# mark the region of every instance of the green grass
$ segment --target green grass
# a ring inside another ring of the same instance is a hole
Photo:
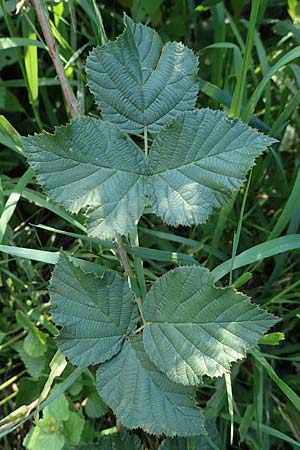
[[[262,344],[241,363],[235,364],[230,378],[215,380],[206,379],[199,389],[199,402],[208,417],[216,417],[221,440],[220,449],[290,450],[300,448],[300,327],[299,281],[300,265],[300,155],[299,151],[300,53],[299,31],[293,22],[299,12],[293,2],[275,1],[252,1],[239,11],[239,2],[206,2],[210,7],[196,8],[198,2],[180,0],[153,2],[151,10],[147,1],[102,1],[75,0],[68,2],[48,3],[50,25],[68,81],[77,99],[80,110],[86,114],[99,115],[85,84],[84,62],[92,47],[116,36],[121,32],[123,11],[157,29],[165,40],[180,40],[194,49],[200,58],[200,86],[199,105],[222,109],[278,139],[279,143],[259,159],[248,180],[229,205],[212,215],[204,226],[170,228],[146,210],[137,230],[124,244],[131,267],[135,268],[144,294],[154,280],[174,266],[200,263],[212,270],[218,283],[237,285],[258,304],[266,307],[281,320],[273,331],[285,334],[269,338],[273,345]],[[53,338],[56,332],[50,316],[47,283],[61,247],[87,271],[108,269],[122,272],[115,243],[87,238],[83,216],[71,216],[42,193],[24,159],[18,136],[44,130],[51,131],[55,125],[66,123],[71,118],[55,69],[50,58],[37,17],[32,8],[16,16],[10,8],[12,2],[1,1],[0,6],[0,149],[1,153],[0,202],[0,278],[1,300],[0,333],[0,448],[14,450],[32,426],[37,404],[30,410],[26,405],[43,400],[42,409],[64,391],[71,405],[75,405],[85,416],[84,439],[89,442],[116,425],[110,412],[102,417],[91,417],[86,413],[85,400],[95,391],[94,370],[77,369],[70,365],[53,381],[48,366],[57,349]],[[20,311],[28,316],[35,330],[42,332],[46,342],[43,352],[44,366],[31,355],[25,361],[22,349],[31,329],[20,322]],[[156,450],[159,441],[143,434],[145,448]],[[47,399],[43,398],[42,391],[47,382],[51,385]]]

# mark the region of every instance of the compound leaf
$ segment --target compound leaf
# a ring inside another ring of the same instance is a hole
[[[179,435],[183,436],[199,434],[205,432],[203,415],[201,410],[195,406],[194,396],[195,392],[194,388],[177,384],[168,379],[148,358],[143,347],[142,337],[134,337],[125,343],[120,353],[99,367],[97,374],[97,387],[102,398],[112,409],[125,427],[132,428],[140,427],[150,433],[159,435],[163,433],[169,436]]]
[[[212,274],[204,268],[195,266],[179,268],[164,275],[153,284],[145,299],[143,310],[144,317],[147,322],[143,334],[145,349],[151,360],[173,381],[187,385],[195,385],[201,382],[201,376],[206,375],[213,377],[219,376],[230,370],[231,363],[245,357],[247,351],[256,345],[258,339],[268,328],[276,323],[277,319],[263,310],[249,302],[249,298],[230,287],[226,288],[215,288]]]
[[[94,237],[113,238],[117,233],[127,234],[144,209],[144,185],[143,176],[145,165],[143,154],[133,141],[116,127],[109,123],[88,117],[81,117],[71,122],[68,126],[56,128],[55,135],[44,133],[30,137],[21,138],[30,164],[35,170],[39,181],[50,198],[61,204],[70,212],[77,213],[82,209],[87,210],[89,234]]]
[[[136,305],[133,300],[132,293],[127,282],[115,273],[107,272],[100,278],[92,274],[86,274],[79,268],[74,266],[65,255],[61,254],[52,276],[49,290],[52,304],[52,316],[55,323],[63,327],[57,342],[60,349],[74,364],[87,366],[100,363],[110,358],[120,351],[126,336],[135,328],[138,314]]]
[[[125,14],[124,21],[126,28],[122,35],[114,42],[108,42],[104,47],[96,47],[89,56],[86,67],[89,88],[94,95],[104,117],[128,133],[139,134],[143,133],[145,125],[152,132],[158,132],[161,126],[168,122],[179,113],[194,108],[199,87],[197,81],[198,59],[190,49],[177,42],[167,43],[164,47],[158,34],[153,30],[141,24],[137,24]]]
[[[253,165],[255,158],[259,156],[266,147],[275,141],[237,120],[231,119],[223,112],[206,109],[181,114],[169,124],[164,127],[156,137],[151,148],[147,171],[149,176],[147,183],[150,202],[154,212],[170,225],[191,225],[205,222],[213,207],[222,207],[230,199],[232,192],[238,190],[244,180],[246,173]]]

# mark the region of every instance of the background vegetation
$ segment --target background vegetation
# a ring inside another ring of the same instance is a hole
[[[281,141],[258,160],[247,184],[225,209],[212,215],[206,225],[189,228],[169,228],[151,213],[145,215],[140,223],[140,246],[138,250],[127,246],[128,253],[144,259],[146,276],[149,284],[172,267],[197,261],[211,269],[240,254],[234,261],[237,268],[222,282],[227,284],[230,279],[256,302],[281,318],[276,331],[282,333],[268,336],[260,347],[260,353],[253,353],[245,361],[234,366],[231,379],[207,380],[199,391],[199,405],[206,408],[207,416],[216,417],[220,440],[217,448],[275,450],[300,448],[300,305],[299,301],[300,243],[300,196],[299,143],[300,116],[298,107],[300,100],[300,2],[293,0],[237,0],[225,1],[207,0],[200,2],[189,0],[122,0],[116,1],[71,0],[47,2],[51,29],[69,81],[84,113],[98,116],[98,112],[86,85],[84,65],[88,53],[93,47],[119,35],[122,30],[123,10],[135,19],[155,27],[164,40],[181,40],[200,56],[200,85],[199,106],[223,109],[241,118]],[[50,318],[47,284],[57,252],[62,248],[78,258],[122,271],[114,245],[108,242],[99,242],[85,236],[84,216],[72,217],[42,194],[27,166],[18,137],[68,122],[70,115],[34,9],[27,2],[19,1],[17,14],[15,0],[1,1],[0,14],[0,134],[0,251],[1,314],[0,319],[0,447],[6,450],[28,448],[32,450],[46,448],[55,450],[82,442],[90,443],[104,432],[115,430],[115,419],[96,393],[93,371],[74,367],[57,357],[54,337],[57,331]],[[142,435],[145,448],[157,449],[159,440]],[[39,425],[32,429],[38,405],[44,408]],[[35,444],[25,444],[28,432],[35,433]]]

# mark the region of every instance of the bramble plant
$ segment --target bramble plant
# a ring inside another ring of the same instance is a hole
[[[73,213],[85,211],[89,236],[101,239],[115,239],[119,248],[120,258],[129,280],[112,271],[106,271],[102,276],[85,272],[62,252],[52,275],[50,286],[53,321],[62,328],[57,343],[62,352],[73,364],[83,366],[100,365],[97,370],[97,388],[100,395],[123,425],[129,429],[140,428],[151,434],[183,437],[198,436],[194,443],[200,448],[202,436],[210,432],[202,411],[196,404],[195,395],[203,376],[218,377],[230,371],[232,363],[243,358],[268,328],[276,323],[276,318],[250,302],[249,298],[231,287],[216,287],[213,273],[200,266],[179,267],[156,280],[147,293],[141,262],[136,260],[136,275],[128,268],[121,237],[129,235],[132,242],[138,243],[137,223],[147,206],[166,223],[177,226],[204,223],[212,209],[223,206],[240,187],[255,160],[274,140],[256,131],[237,119],[229,118],[224,112],[195,108],[198,91],[198,59],[192,51],[179,43],[163,43],[155,31],[124,16],[125,30],[118,39],[92,51],[86,65],[88,84],[101,111],[102,118],[78,117],[66,126],[57,128],[54,134],[44,133],[22,139],[28,160],[45,192],[54,200]],[[187,448],[184,439],[163,441],[161,449]],[[134,438],[124,435],[124,439],[132,439],[131,448],[141,448]],[[125,445],[119,435],[119,446]]]

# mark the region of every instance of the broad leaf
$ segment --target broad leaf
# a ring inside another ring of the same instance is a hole
[[[124,431],[120,433],[111,434],[100,437],[97,444],[91,444],[72,447],[72,450],[142,450],[142,446],[141,442],[137,436],[128,433]]]
[[[255,158],[259,156],[266,147],[271,144],[274,140],[256,131],[240,121],[236,120],[230,120],[226,114],[220,111],[213,111],[206,108],[192,112],[188,112],[180,115],[169,124],[162,129],[155,139],[151,148],[147,172],[150,176],[148,180],[148,193],[153,211],[157,214],[167,223],[171,225],[191,225],[205,222],[212,209],[216,207],[221,207],[230,199],[232,192],[238,190],[244,180],[246,173],[253,165]]]
[[[219,376],[230,370],[231,363],[245,357],[247,351],[256,345],[257,341],[269,327],[275,324],[277,319],[263,310],[249,302],[249,298],[243,295],[232,288],[215,288],[212,274],[204,268],[195,266],[177,268],[163,276],[155,282],[145,298],[144,305],[144,317],[147,322],[143,333],[145,349],[152,361],[173,381],[187,385],[195,385],[201,382],[201,376],[206,375],[213,377]]]
[[[30,164],[36,172],[40,183],[49,197],[62,205],[70,212],[77,213],[82,209],[86,210],[89,218],[88,225],[89,234],[96,237],[113,238],[117,233],[127,234],[144,209],[144,198],[143,175],[145,168],[144,155],[128,136],[109,123],[88,117],[75,119],[69,126],[56,128],[55,135],[45,133],[21,139]]]
[[[169,438],[167,439],[160,445],[159,450],[210,450],[214,447],[212,447],[208,444],[207,439],[205,436],[197,436],[194,438],[195,447],[191,447],[188,442],[187,438]]]
[[[62,422],[58,421],[51,417],[47,417],[39,420],[37,424],[27,435],[23,443],[26,449],[31,450],[39,450],[43,449],[52,450],[62,450],[65,444],[65,438],[63,432],[63,427]]]
[[[28,373],[36,382],[41,376],[41,375],[45,374],[45,367],[49,367],[49,364],[53,357],[54,352],[52,346],[48,346],[46,354],[37,357],[33,357],[26,352],[24,348],[24,342],[19,341],[15,343],[13,347],[18,353],[20,358],[25,366]]]
[[[189,445],[187,438],[169,438],[163,441],[158,450],[209,450],[221,448],[219,435],[215,423],[215,419],[205,419],[205,427],[207,432],[207,436],[204,435],[200,436],[196,436],[193,438],[195,447]],[[216,446],[214,447],[210,444],[212,443]]]
[[[132,428],[142,427],[147,432],[159,435],[163,433],[169,436],[179,435],[181,436],[194,435],[205,432],[202,411],[195,406],[194,396],[195,392],[194,388],[183,386],[170,381],[149,359],[144,350],[141,336],[125,342],[121,352],[109,361],[100,366],[97,373],[97,387],[102,398],[112,409],[125,427]]]
[[[85,421],[83,417],[79,412],[71,411],[70,414],[70,418],[64,424],[64,433],[70,445],[77,444],[80,442],[81,435],[84,427]]]
[[[85,410],[85,414],[90,418],[96,418],[104,416],[109,410],[109,408],[95,390],[94,389],[89,393],[88,394],[88,399],[84,409]]]
[[[60,421],[65,421],[69,419],[70,417],[69,403],[64,394],[59,395],[54,401],[44,408],[43,413],[43,418],[47,418],[51,417],[59,422]]]
[[[112,434],[105,436],[101,437],[98,442],[99,446],[99,450],[142,450],[142,445],[140,440],[137,436],[128,434],[127,432],[121,432],[123,433]]]
[[[58,345],[61,350],[75,365],[93,365],[103,362],[119,352],[125,339],[126,335],[130,334],[136,325],[137,317],[137,308],[133,300],[132,293],[127,282],[117,274],[108,272],[100,278],[92,274],[86,274],[79,268],[74,266],[65,255],[61,254],[58,262],[55,267],[51,280],[50,291],[50,296],[53,307],[52,312],[53,319],[57,325],[64,326],[58,339]]]
[[[114,42],[110,42],[102,47],[96,47],[91,53],[87,61],[86,68],[89,88],[94,95],[104,117],[128,133],[142,134],[145,126],[152,132],[158,132],[161,126],[168,122],[179,113],[194,108],[198,91],[197,73],[198,59],[191,50],[179,43],[167,43],[164,47],[158,34],[153,30],[141,24],[136,24],[129,17],[125,16],[124,21],[126,28],[123,34]]]

